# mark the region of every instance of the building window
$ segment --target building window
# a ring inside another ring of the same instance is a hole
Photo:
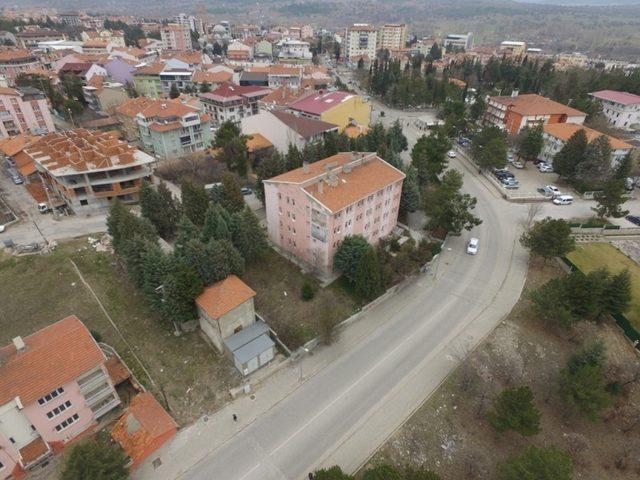
[[[74,423],[79,420],[79,415],[76,413],[59,424],[55,426],[55,430],[58,432],[63,431]]]
[[[46,413],[47,417],[47,418],[52,419],[67,409],[71,407],[71,402],[68,400],[52,410]]]
[[[291,216],[292,220],[295,222],[296,218],[295,213],[292,213]]]
[[[64,389],[61,387],[57,389],[44,396],[37,400],[39,405],[43,405],[49,402],[63,393],[64,393]]]

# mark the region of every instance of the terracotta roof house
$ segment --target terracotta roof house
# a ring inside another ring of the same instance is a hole
[[[61,75],[67,74],[79,76],[85,83],[91,80],[94,75],[97,75],[107,77],[107,72],[103,67],[95,63],[85,62],[70,62],[63,65],[58,72]]]
[[[84,324],[76,316],[70,316],[24,338],[16,337],[11,344],[0,349],[0,462],[4,466],[0,473],[0,478],[19,477],[25,472],[47,461],[47,458],[96,424],[96,420],[120,404],[120,400],[109,379],[105,365],[106,357]]]
[[[612,149],[611,156],[611,164],[614,169],[624,157],[634,150],[634,146],[615,137],[607,135],[595,130],[582,125],[567,123],[557,123],[544,125],[543,137],[544,141],[543,148],[540,155],[541,159],[552,165],[554,157],[564,146],[571,137],[581,129],[586,135],[588,143],[592,142],[603,135],[608,138]]]
[[[362,96],[346,92],[340,91],[325,92],[321,91],[313,91],[290,103],[287,107],[290,111],[299,115],[320,120],[338,125],[340,132],[348,125],[353,122],[365,125],[370,124],[371,106]]]
[[[0,75],[4,75],[12,83],[18,75],[25,71],[41,68],[40,60],[36,54],[26,49],[20,49],[9,48],[5,49],[0,49]]]
[[[270,362],[275,357],[275,345],[269,334],[269,328],[264,322],[256,320],[256,315],[254,309],[254,298],[257,293],[235,275],[231,275],[226,278],[207,287],[195,300],[198,313],[200,326],[206,337],[220,352],[225,352],[231,356],[236,367],[243,375],[247,375]]]
[[[496,125],[511,134],[517,134],[525,126],[543,125],[557,123],[569,123],[582,124],[586,118],[586,114],[565,105],[536,94],[525,94],[519,95],[517,91],[511,96],[498,96],[489,98],[484,118],[484,123]]]
[[[135,141],[140,139],[140,134],[137,119],[137,115],[150,105],[153,100],[143,96],[139,97],[129,98],[119,105],[115,110],[115,115],[119,122],[120,122],[121,128],[127,141]]]
[[[285,108],[288,104],[293,102],[302,96],[308,93],[303,91],[300,89],[296,89],[285,85],[277,88],[272,92],[261,99],[259,103],[261,108],[268,110],[275,108]]]
[[[405,175],[373,153],[359,152],[343,152],[263,181],[265,189],[265,206],[269,240],[325,279],[333,276],[333,256],[340,242],[348,235],[361,235],[374,246],[382,238],[390,234],[396,226],[402,185]]]
[[[292,144],[301,149],[308,143],[322,140],[328,134],[332,132],[338,132],[338,126],[324,121],[295,115],[289,112],[278,110],[262,111],[256,115],[243,118],[241,122],[242,131],[246,134],[253,134],[257,133],[268,139],[281,153],[285,154]]]
[[[131,461],[130,469],[134,469],[149,456],[174,436],[178,427],[175,421],[157,401],[151,393],[145,392],[135,396],[126,410],[111,430],[111,437],[119,443]]]
[[[240,122],[244,118],[258,113],[259,109],[258,102],[272,91],[269,88],[256,86],[242,86],[234,84],[230,82],[225,82],[216,89],[208,93],[200,94],[199,97],[205,109],[212,117],[215,124],[220,124],[228,120],[236,122]]]
[[[157,159],[120,140],[118,132],[89,131],[84,129],[75,129],[53,133],[40,137],[38,141],[22,150],[32,159],[45,183],[55,196],[75,212],[99,211],[109,207],[112,199],[117,198],[124,202],[137,202],[141,180],[150,178]]]
[[[602,111],[608,120],[614,127],[626,130],[636,130],[640,129],[640,95],[636,95],[631,93],[609,90],[603,90],[588,94],[601,103],[602,107]]]

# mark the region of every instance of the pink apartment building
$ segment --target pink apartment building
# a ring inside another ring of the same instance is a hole
[[[24,338],[15,337],[12,344],[0,349],[0,480],[16,478],[46,461],[49,456],[60,451],[68,443],[93,426],[99,418],[121,403],[109,377],[106,366],[106,357],[84,324],[76,316],[70,316]]]
[[[169,24],[164,26],[163,26],[160,32],[163,50],[184,51],[191,51],[193,48],[190,29],[188,25]]]
[[[333,272],[333,256],[340,242],[348,235],[361,235],[374,245],[383,237],[391,233],[396,224],[404,174],[373,153],[353,152],[343,152],[264,181],[267,222],[269,239],[283,251],[291,255],[300,262],[309,266],[322,277],[330,277]]]
[[[31,87],[23,87],[15,88],[0,87],[0,139],[20,134],[44,134],[54,132],[55,128],[47,99],[43,92]]]

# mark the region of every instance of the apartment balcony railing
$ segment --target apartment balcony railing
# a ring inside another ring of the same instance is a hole
[[[82,393],[84,395],[91,391],[95,388],[104,383],[107,382],[107,377],[101,368],[91,374],[78,380],[78,384]]]

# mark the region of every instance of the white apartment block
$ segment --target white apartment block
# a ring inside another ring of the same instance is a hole
[[[345,37],[344,48],[344,56],[351,61],[356,61],[363,56],[372,61],[376,57],[377,43],[377,31],[375,27],[369,24],[355,24],[347,28]]]
[[[472,32],[468,32],[467,34],[450,34],[445,37],[443,44],[445,49],[450,46],[452,47],[461,48],[468,50],[472,49],[474,44],[474,37]]]
[[[617,128],[627,130],[633,130],[640,129],[640,96],[631,93],[608,90],[603,90],[588,94],[601,102],[602,108],[602,112],[611,124]]]
[[[405,48],[407,40],[407,29],[406,24],[386,24],[380,28],[378,40],[379,40],[379,49],[398,50]]]

